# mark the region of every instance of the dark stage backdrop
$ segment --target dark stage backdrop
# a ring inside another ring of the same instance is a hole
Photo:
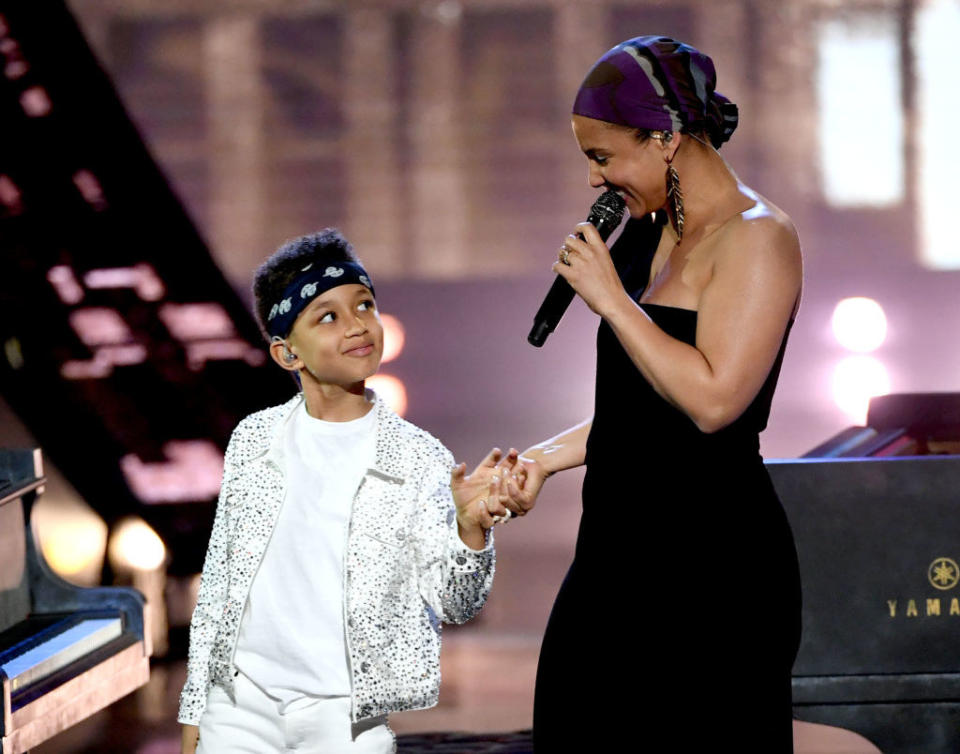
[[[219,272],[202,240],[140,138],[64,4],[58,0],[0,1],[0,50],[4,56],[0,89],[0,290],[0,390],[52,460],[82,495],[109,522],[126,513],[143,516],[166,541],[177,540],[171,570],[183,573],[199,571],[222,473],[222,456],[232,428],[246,413],[287,398],[294,390],[289,378],[269,366],[254,320]]]

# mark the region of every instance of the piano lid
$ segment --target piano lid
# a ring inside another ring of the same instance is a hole
[[[44,481],[42,455],[39,448],[33,449],[5,449],[0,456],[0,505],[15,499],[29,491],[41,485]]]
[[[800,456],[804,458],[853,458],[960,454],[960,393],[902,393],[874,397],[870,401],[866,425],[847,428]]]

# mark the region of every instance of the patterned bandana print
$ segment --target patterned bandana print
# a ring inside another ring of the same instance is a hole
[[[364,268],[357,264],[345,261],[322,267],[315,267],[312,263],[301,269],[301,273],[284,291],[279,301],[273,305],[268,316],[266,326],[270,336],[287,337],[301,311],[318,295],[334,287],[350,284],[361,284],[374,293],[372,283]]]
[[[664,36],[644,36],[628,40],[608,51],[594,64],[577,93],[572,112],[578,115],[634,128],[663,131],[699,131],[706,128],[715,148],[730,138],[738,122],[738,108],[715,90],[716,74],[712,59],[690,46]]]

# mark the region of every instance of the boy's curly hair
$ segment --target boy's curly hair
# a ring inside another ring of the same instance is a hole
[[[308,264],[313,263],[321,266],[338,262],[360,263],[351,245],[337,228],[326,228],[320,231],[287,241],[259,266],[255,273],[252,287],[255,301],[255,311],[258,323],[265,338],[269,341],[270,337],[265,326],[271,308],[280,298],[286,288]]]

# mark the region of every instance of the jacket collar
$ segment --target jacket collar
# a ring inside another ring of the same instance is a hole
[[[373,410],[377,411],[376,447],[373,467],[368,472],[393,483],[404,484],[404,466],[401,462],[398,447],[402,441],[401,431],[405,422],[380,397],[375,395],[375,404]]]
[[[378,395],[368,388],[368,395],[373,397],[374,405],[371,410],[376,412],[376,435],[374,464],[367,472],[374,476],[396,484],[404,484],[403,467],[395,447],[401,442],[400,430],[405,422]],[[287,402],[277,407],[279,414],[270,434],[268,447],[264,455],[267,460],[283,470],[285,460],[284,441],[286,430],[296,411],[304,409],[304,395],[301,391]]]

